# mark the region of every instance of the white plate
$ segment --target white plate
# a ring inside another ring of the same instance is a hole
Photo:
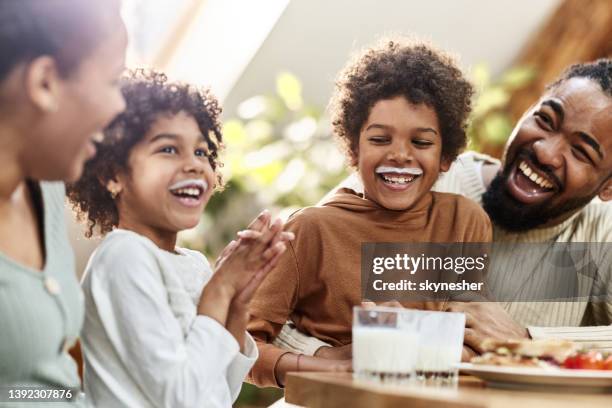
[[[492,386],[503,388],[540,388],[561,387],[567,391],[574,391],[578,390],[589,391],[612,392],[612,371],[594,370],[587,370],[527,367],[511,367],[488,365],[479,365],[468,363],[460,363],[458,367],[461,371],[477,377],[485,381]]]

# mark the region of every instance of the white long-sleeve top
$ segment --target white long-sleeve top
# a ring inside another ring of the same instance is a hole
[[[91,257],[82,282],[86,305],[86,315],[82,335],[84,359],[84,384],[87,397],[94,407],[229,407],[238,396],[244,379],[257,358],[257,349],[252,338],[247,334],[244,355],[233,336],[218,322],[206,316],[196,315],[196,308],[202,289],[211,277],[212,271],[206,258],[199,252],[178,248],[176,254],[161,250],[150,240],[131,231],[115,230],[107,236]]]

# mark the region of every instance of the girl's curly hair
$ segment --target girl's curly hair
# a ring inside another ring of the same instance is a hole
[[[335,88],[329,107],[335,134],[343,146],[352,167],[357,165],[357,155],[360,131],[367,119],[371,109],[377,101],[403,95],[412,104],[426,104],[435,110],[441,129],[443,158],[453,160],[465,146],[467,141],[466,132],[467,120],[471,110],[471,99],[474,91],[472,85],[464,76],[452,57],[424,42],[401,38],[384,40],[378,45],[365,49],[351,60],[340,73],[336,81]]]
[[[131,149],[140,142],[160,115],[174,114],[185,112],[196,120],[200,130],[206,139],[210,164],[217,174],[218,188],[223,184],[218,168],[222,166],[218,158],[218,153],[223,148],[220,120],[221,108],[217,99],[206,89],[201,89],[191,85],[177,82],[170,82],[165,74],[151,70],[137,69],[127,73],[121,80],[121,90],[126,102],[126,109],[105,128],[102,141],[96,143],[97,153],[95,157],[86,163],[82,176],[78,181],[67,186],[67,196],[77,214],[79,221],[87,222],[88,228],[85,234],[88,238],[92,236],[96,226],[101,234],[106,234],[119,224],[118,211],[114,200],[105,185],[120,172],[129,172],[128,161]]]

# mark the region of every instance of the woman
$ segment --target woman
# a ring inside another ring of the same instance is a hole
[[[23,397],[16,385],[34,387],[38,390],[59,390],[49,395],[40,391],[27,395],[27,402],[56,400],[67,406],[79,405],[76,397],[80,387],[76,365],[67,352],[78,336],[82,323],[84,310],[63,219],[64,187],[60,181],[75,181],[80,175],[85,161],[96,153],[91,139],[125,106],[117,81],[123,70],[127,36],[119,15],[119,3],[115,1],[47,0],[21,0],[0,3],[0,162],[4,165],[0,177],[0,384],[5,388],[0,400],[17,402],[16,397]]]

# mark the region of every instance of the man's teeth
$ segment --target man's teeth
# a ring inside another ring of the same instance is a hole
[[[381,174],[382,178],[386,182],[397,184],[405,184],[410,182],[414,180],[415,176],[387,176],[383,174]]]
[[[541,187],[548,189],[552,189],[554,187],[552,183],[540,176],[524,161],[519,164],[519,168],[523,174],[527,177],[533,182]]]

